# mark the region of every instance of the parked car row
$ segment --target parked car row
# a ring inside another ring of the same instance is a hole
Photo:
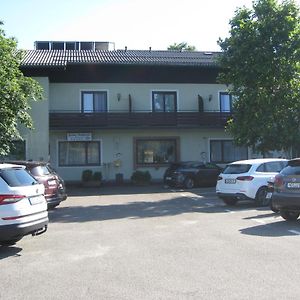
[[[260,159],[235,162],[228,165],[219,177],[216,187],[216,191],[219,197],[227,204],[232,205],[241,199],[249,199],[254,200],[256,204],[264,206],[269,205],[271,210],[275,212],[279,212],[282,218],[289,221],[293,221],[299,218],[300,212],[300,158],[290,159],[292,160],[278,159]]]
[[[257,159],[237,161],[227,165],[224,170],[219,176],[216,186],[216,193],[227,205],[234,205],[240,200],[252,200],[259,206],[265,206],[269,204],[269,200],[266,196],[268,191],[268,180],[277,174],[287,165],[287,159],[267,158]]]
[[[58,205],[67,198],[64,182],[56,172],[46,162],[19,161],[0,163],[0,245],[12,245],[27,235],[40,235],[47,231],[48,221],[48,209],[52,209]]]
[[[300,158],[289,160],[281,158],[264,158],[260,159],[254,159],[237,161],[229,164],[222,170],[217,164],[196,162],[184,162],[171,164],[164,174],[164,184],[173,187],[183,187],[189,189],[198,186],[216,186],[216,192],[218,196],[226,205],[235,205],[238,201],[245,200],[251,200],[258,206],[269,206],[275,212],[279,212],[282,217],[286,220],[296,220],[300,214]]]

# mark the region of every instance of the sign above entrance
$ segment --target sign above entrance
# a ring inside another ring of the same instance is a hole
[[[91,141],[92,139],[92,133],[67,133],[67,141]]]

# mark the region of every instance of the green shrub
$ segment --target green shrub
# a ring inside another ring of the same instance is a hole
[[[93,173],[92,170],[84,170],[82,173],[82,181],[85,182],[91,181],[93,177]]]
[[[102,173],[100,172],[94,172],[93,176],[93,180],[97,181],[101,181],[102,179]]]
[[[151,175],[149,171],[142,171],[138,170],[134,172],[133,173],[131,177],[132,182],[138,184],[143,184],[150,183],[151,179]]]

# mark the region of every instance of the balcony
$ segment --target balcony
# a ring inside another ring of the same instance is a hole
[[[156,128],[224,128],[225,125],[228,119],[232,114],[229,112],[203,111],[205,112],[193,111],[167,112],[144,112],[146,111],[122,112],[118,111],[85,113],[70,111],[50,111],[49,118],[50,130],[60,130],[111,129],[149,128],[147,129]]]

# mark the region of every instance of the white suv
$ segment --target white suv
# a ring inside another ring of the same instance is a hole
[[[235,205],[238,200],[245,200],[247,199],[254,200],[258,206],[264,206],[269,204],[270,199],[266,198],[268,182],[269,179],[277,174],[287,165],[287,159],[269,158],[264,158],[262,159],[255,159],[239,161],[234,162],[226,166],[222,173],[219,175],[216,187],[216,192],[219,198],[221,198],[227,205]]]
[[[39,183],[26,171],[24,166],[20,166],[11,164],[0,164],[0,245],[11,245],[17,242],[24,236],[29,234],[36,235],[43,233],[47,230],[48,221],[47,204],[44,195],[44,185]]]

